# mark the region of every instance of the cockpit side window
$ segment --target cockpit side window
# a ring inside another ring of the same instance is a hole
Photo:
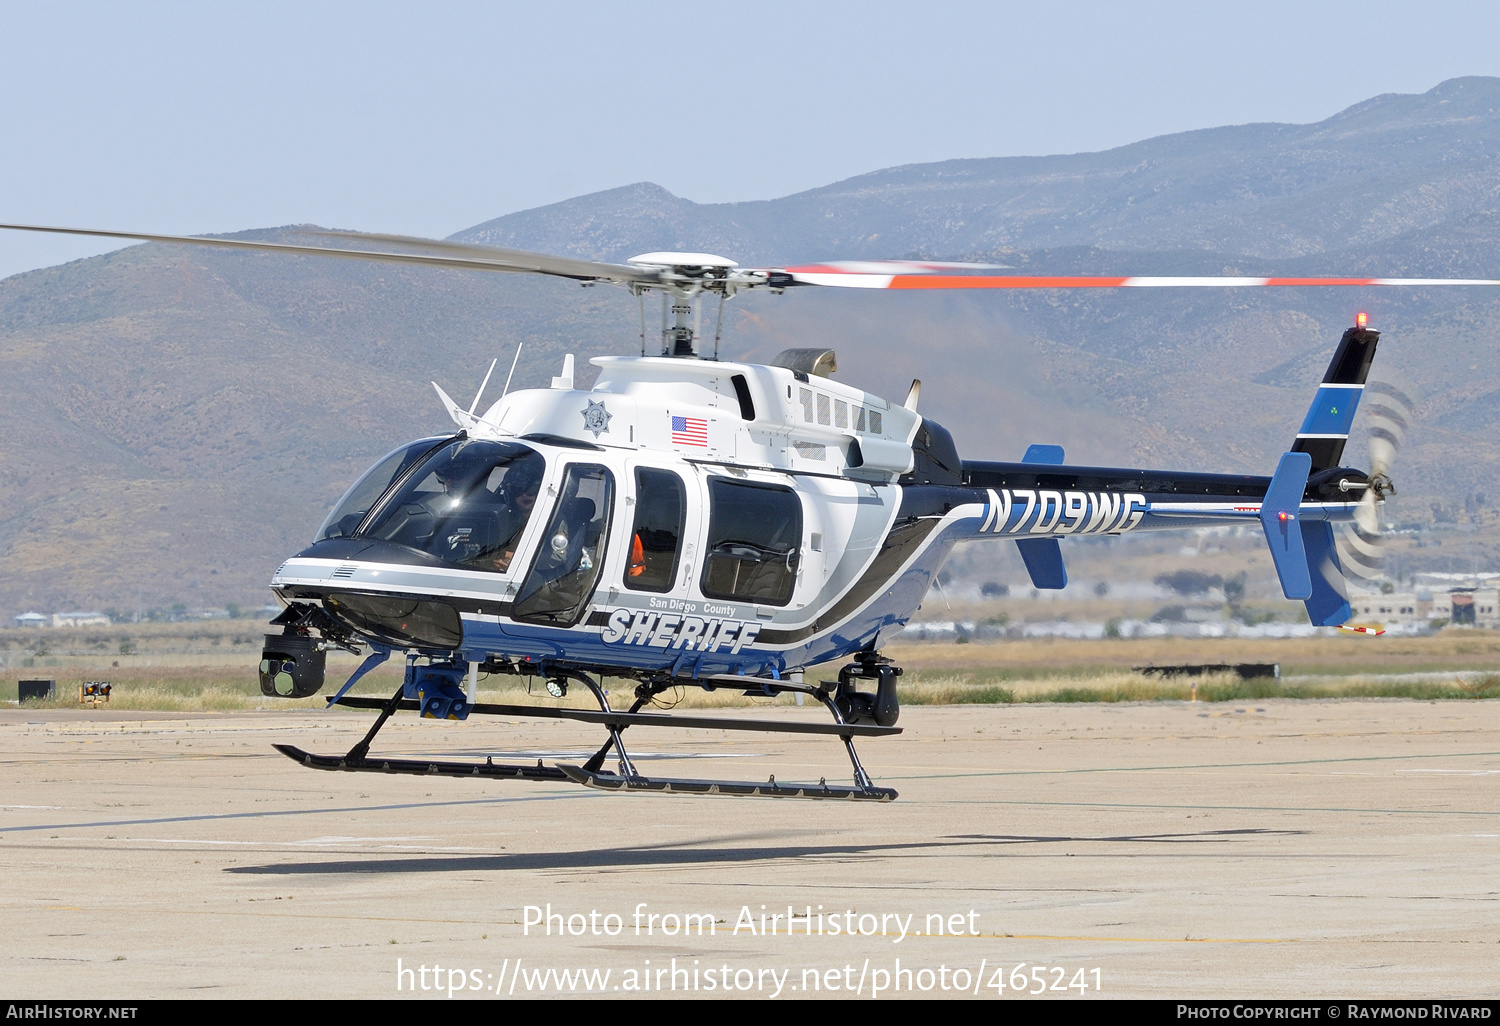
[[[686,507],[685,489],[681,478],[671,471],[638,467],[635,472],[636,496],[635,516],[624,580],[625,586],[631,590],[662,592],[671,590],[681,549]]]
[[[710,521],[701,587],[704,596],[785,606],[793,594],[801,554],[802,516],[800,498],[789,488],[712,478],[710,482]]]
[[[540,540],[532,565],[516,596],[510,615],[517,621],[564,627],[578,623],[592,594],[600,572],[609,521],[612,513],[613,477],[606,467],[589,464],[571,464],[566,468],[555,510]]]
[[[507,572],[534,506],[545,468],[545,459],[536,451],[520,444],[459,439],[431,456],[403,480],[396,493],[380,503],[357,535],[407,546],[461,567],[495,572]]]
[[[351,536],[379,498],[404,471],[448,439],[434,437],[420,440],[398,448],[383,458],[356,481],[334,507],[319,529],[315,541]]]

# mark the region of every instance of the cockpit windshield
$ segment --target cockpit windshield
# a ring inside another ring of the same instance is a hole
[[[351,536],[375,503],[404,471],[453,436],[425,438],[398,448],[383,458],[356,481],[338,502],[320,527],[315,542]]]
[[[401,481],[394,492],[379,502],[356,536],[403,545],[467,568],[503,572],[508,570],[533,509],[545,469],[545,460],[539,452],[520,444],[460,438],[435,451]]]

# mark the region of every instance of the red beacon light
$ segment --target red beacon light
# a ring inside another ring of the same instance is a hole
[[[1365,329],[1367,326],[1368,318],[1367,314],[1363,312],[1359,312],[1356,316],[1356,326],[1360,329]]]

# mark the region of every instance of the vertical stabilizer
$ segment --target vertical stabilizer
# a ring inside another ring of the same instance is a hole
[[[1042,590],[1060,590],[1066,587],[1067,575],[1058,539],[1054,537],[1018,539],[1016,544],[1035,588]],[[1059,465],[1065,461],[1064,448],[1054,445],[1034,444],[1029,446],[1023,458],[1023,463]]]
[[[1376,349],[1380,333],[1359,325],[1347,330],[1342,337],[1320,387],[1290,451],[1308,454],[1312,460],[1311,472],[1316,473],[1339,465],[1354,417]]]

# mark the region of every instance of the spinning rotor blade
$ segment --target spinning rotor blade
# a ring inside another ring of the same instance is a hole
[[[1364,399],[1365,407],[1369,413],[1371,477],[1383,477],[1389,486],[1389,469],[1413,420],[1415,403],[1407,393],[1398,387],[1384,382],[1372,382],[1366,387]]]
[[[772,271],[772,285],[811,285],[829,287],[879,289],[1038,289],[1187,287],[1194,288],[1252,287],[1477,285],[1500,286],[1500,279],[1303,278],[1249,277],[1177,277],[1047,276],[938,273],[944,271],[977,271],[998,269],[998,265],[911,261],[851,261],[799,266]]]
[[[1381,527],[1381,504],[1396,491],[1390,476],[1391,467],[1414,417],[1415,403],[1408,393],[1399,387],[1386,382],[1370,382],[1366,388],[1362,407],[1368,414],[1370,457],[1369,485],[1357,507],[1353,521],[1342,526],[1336,542],[1341,565],[1347,574],[1369,581],[1383,576],[1383,563],[1387,542]]]
[[[651,253],[623,265],[407,236],[312,229],[301,234],[342,240],[417,248],[426,252],[331,247],[251,240],[2,223],[0,229],[332,257],[455,269],[544,274],[577,280],[692,291],[707,288],[722,292],[767,285],[776,290],[798,285],[874,289],[1037,289],[1187,287],[1194,288],[1309,286],[1498,286],[1500,279],[1178,277],[1037,276],[966,273],[1004,269],[1004,265],[935,261],[846,261],[784,268],[744,269],[721,257],[690,253]]]
[[[572,259],[518,251],[399,236],[319,231],[302,233],[346,239],[422,246],[434,252],[420,253],[342,248],[249,240],[14,224],[0,224],[1,229],[90,236],[268,252],[335,257],[446,268],[554,275],[579,280],[647,284],[659,283],[663,278],[659,269]]]
[[[1336,542],[1340,564],[1346,575],[1369,581],[1382,577],[1385,540],[1381,532],[1374,488],[1369,488],[1357,506],[1354,520],[1350,523],[1342,524]]]

